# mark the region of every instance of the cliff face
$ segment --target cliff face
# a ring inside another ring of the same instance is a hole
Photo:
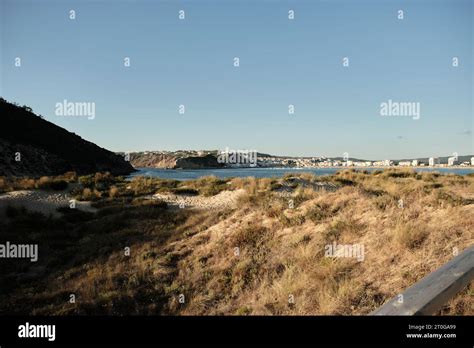
[[[176,168],[183,169],[195,169],[214,168],[218,168],[223,167],[223,164],[217,162],[217,158],[212,155],[205,155],[207,156],[195,157],[189,157],[179,158],[176,162]]]
[[[136,168],[151,168],[174,169],[194,169],[217,168],[223,167],[223,165],[217,162],[217,158],[210,154],[203,156],[188,156],[182,157],[172,154],[150,153],[130,153],[130,163]]]
[[[177,157],[172,155],[165,154],[145,153],[130,153],[130,163],[136,168],[153,168],[172,169],[176,168]]]
[[[9,103],[0,98],[0,176],[31,176],[58,175],[70,171],[74,171],[81,175],[107,171],[115,175],[125,175],[134,171],[133,167],[121,157],[88,141],[84,140],[79,136],[43,119],[35,114],[29,109]]]

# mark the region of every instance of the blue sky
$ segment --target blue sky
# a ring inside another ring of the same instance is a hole
[[[252,149],[272,154],[341,156],[346,151],[352,157],[375,159],[474,153],[473,130],[473,0],[354,1],[350,0],[274,1],[266,0],[138,1],[64,1],[1,0],[1,95],[8,100],[28,105],[47,119],[103,147],[116,151],[197,149]],[[76,102],[88,101],[96,103],[96,116],[93,121],[83,117],[61,117],[55,115],[55,104],[64,100]],[[380,104],[389,100],[405,102],[420,102],[421,118],[380,116]],[[131,57],[131,67],[123,67],[123,57]],[[186,20],[178,20],[178,10],[185,10]],[[15,57],[22,57],[22,67],[14,67]],[[233,67],[233,57],[240,57],[240,68]],[[349,57],[349,67],[342,67],[342,57]],[[459,67],[452,67],[452,57],[459,57]],[[288,104],[295,105],[295,114],[288,115]],[[76,20],[69,20],[70,9],[76,10]],[[295,10],[295,20],[288,20],[289,9]],[[397,10],[404,10],[404,20],[397,19]],[[185,114],[178,114],[179,104],[185,105]]]

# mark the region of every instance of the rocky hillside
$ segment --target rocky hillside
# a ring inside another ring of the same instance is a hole
[[[216,156],[210,155],[196,157],[192,156],[183,158],[178,158],[176,162],[176,168],[181,169],[194,169],[213,168],[217,168],[225,166],[218,162]]]
[[[176,163],[177,157],[171,154],[155,153],[130,153],[130,163],[136,168],[153,168],[172,169],[176,167]]]
[[[130,163],[136,168],[151,168],[174,169],[194,169],[217,168],[224,166],[217,162],[217,158],[211,154],[207,154],[203,156],[181,155],[178,153],[158,153],[148,152],[146,153],[141,152],[137,153],[130,153]]]
[[[1,125],[0,130],[0,176],[33,176],[58,175],[70,171],[74,171],[81,175],[91,173],[108,171],[115,175],[125,175],[134,171],[133,167],[121,157],[88,141],[84,140],[79,136],[43,119],[32,112],[31,109],[10,103],[0,98]]]

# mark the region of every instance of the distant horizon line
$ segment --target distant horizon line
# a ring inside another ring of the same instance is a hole
[[[377,159],[369,159],[362,157],[347,156],[347,160],[355,160],[376,161],[391,160],[398,161],[418,159],[440,158],[459,157],[474,157],[474,153],[461,155],[453,153],[451,155],[439,156],[427,156],[405,157],[397,158],[393,159],[388,157],[389,158]],[[200,149],[198,150],[186,149],[181,149],[177,150],[152,150],[130,151],[114,151],[112,152],[127,154],[149,152],[149,153],[158,152],[167,152],[171,153],[182,152],[201,152],[206,153],[223,151],[219,149],[207,150]],[[258,155],[259,154],[267,155],[272,157],[289,158],[318,158],[335,159],[339,158],[344,159],[344,154],[336,156],[316,155],[309,156],[299,155],[278,155],[257,151]],[[247,149],[248,150],[236,149],[229,149],[229,151],[256,151]]]

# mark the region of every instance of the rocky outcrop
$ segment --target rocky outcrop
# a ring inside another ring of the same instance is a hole
[[[225,165],[218,163],[216,156],[210,155],[195,157],[186,157],[177,159],[176,164],[176,169],[195,169],[216,168],[220,168]]]
[[[34,114],[29,108],[11,104],[0,97],[0,176],[30,176],[59,175],[69,171],[74,171],[80,175],[98,172],[109,172],[115,175],[125,175],[134,171],[133,167],[121,157],[112,152],[102,148]]]
[[[156,153],[130,153],[130,163],[136,168],[151,168],[174,169],[195,169],[218,168],[223,167],[223,164],[217,162],[217,158],[213,155],[209,154],[202,156],[181,156],[172,154]]]
[[[177,156],[167,154],[155,153],[130,153],[130,163],[136,168],[151,168],[172,169],[176,168]]]

